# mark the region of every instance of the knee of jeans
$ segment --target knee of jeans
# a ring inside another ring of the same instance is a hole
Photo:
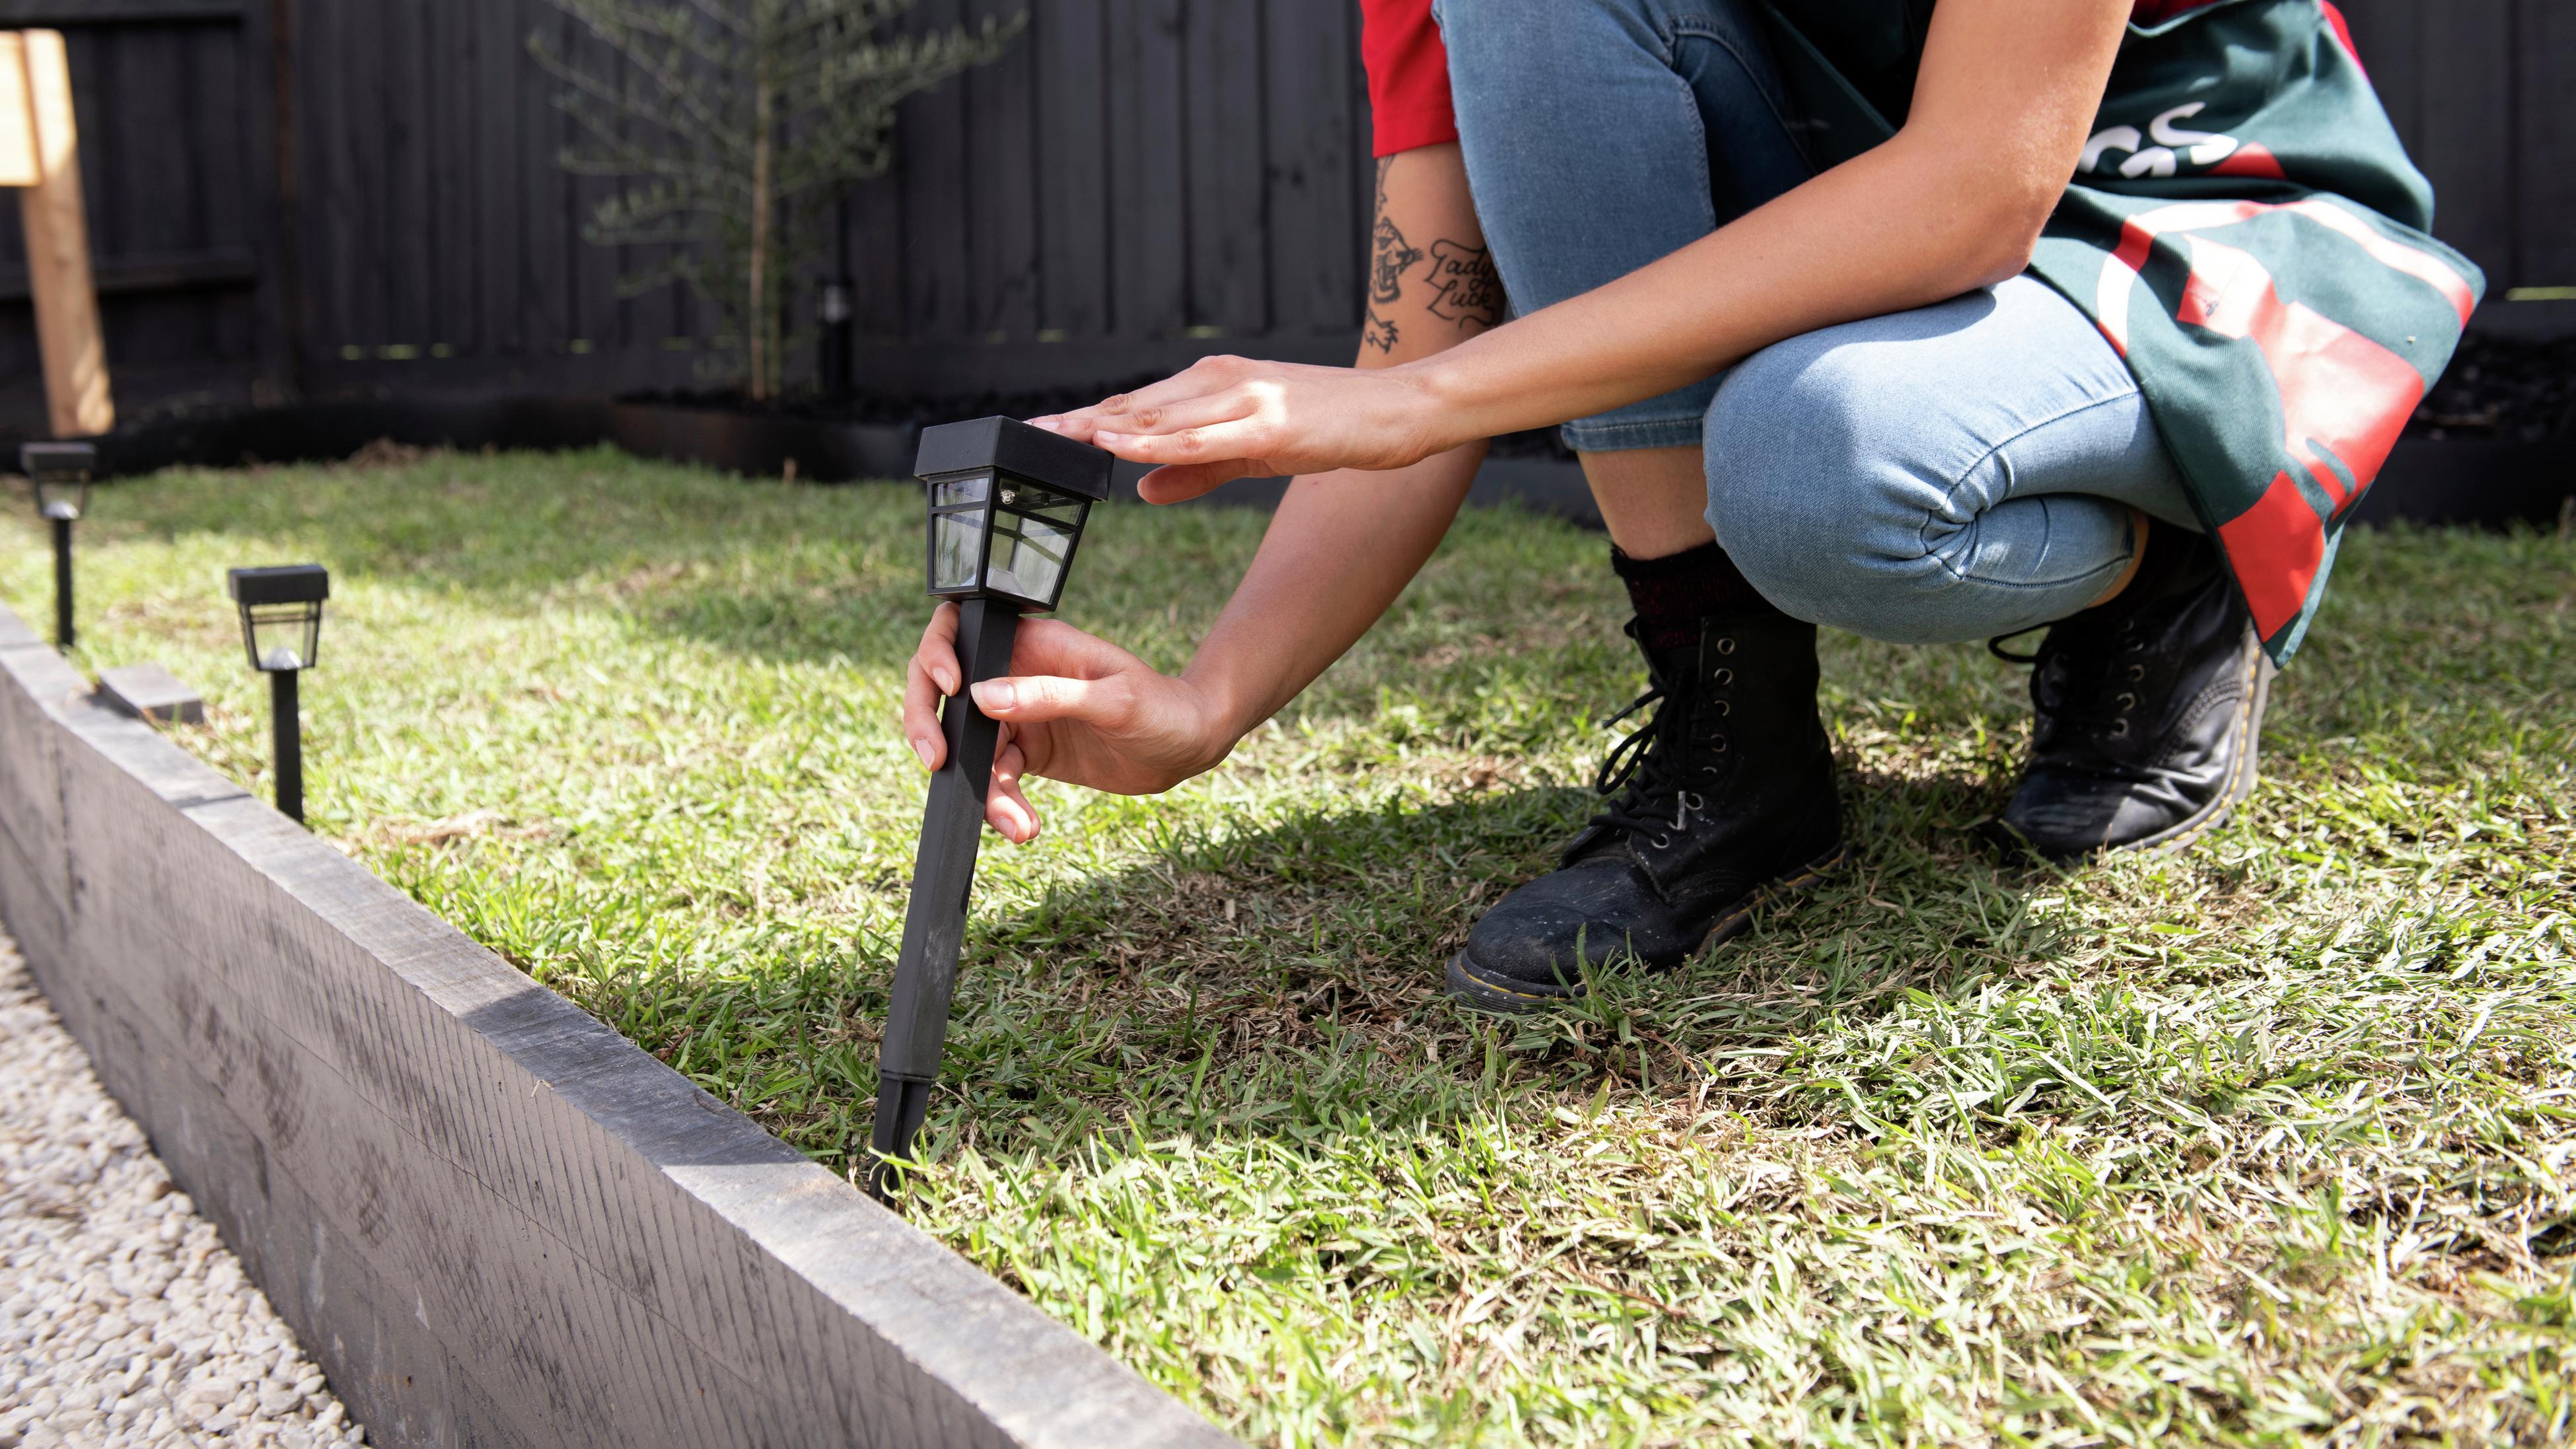
[[[1858,351],[1800,337],[1758,353],[1731,372],[1711,404],[1704,431],[1709,524],[1737,567],[1775,605],[1800,619],[1901,642],[1917,621],[1922,590],[1944,582],[1942,507],[1948,488],[1910,466],[1898,434],[1904,427],[1900,383],[1879,376]]]
[[[1605,18],[1621,29],[1648,36],[1654,32],[1641,0],[1470,0],[1466,3],[1436,0],[1433,8],[1445,48],[1482,84],[1519,75],[1535,80],[1547,78],[1551,42],[1564,43],[1570,26],[1587,19]]]

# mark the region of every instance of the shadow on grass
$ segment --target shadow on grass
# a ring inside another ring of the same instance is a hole
[[[1966,833],[1992,797],[1990,782],[1952,777],[1858,782],[1845,778],[1856,863],[1809,893],[1761,911],[1748,934],[1670,975],[1604,974],[1581,1003],[1506,1019],[1466,1011],[1441,992],[1441,968],[1481,911],[1520,881],[1553,866],[1553,850],[1596,804],[1590,792],[1564,788],[1497,791],[1422,809],[1370,809],[1301,815],[1254,833],[1179,844],[1132,870],[1059,890],[980,928],[953,1029],[936,1135],[953,1143],[969,1132],[984,1150],[1066,1152],[1105,1130],[1156,1137],[1254,1133],[1309,1140],[1349,1133],[1439,1131],[1486,1112],[1578,1103],[1611,1080],[1688,1112],[1711,1073],[1776,1069],[1826,1018],[1874,1014],[1909,991],[1955,994],[2061,944],[2026,908],[2024,878],[1982,855]]]

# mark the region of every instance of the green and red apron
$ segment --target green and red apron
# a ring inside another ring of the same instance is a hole
[[[2432,188],[2409,160],[2369,82],[2337,10],[2318,0],[2146,0],[2137,6],[2076,174],[2037,247],[2030,270],[2086,311],[2129,364],[2205,525],[2219,541],[2269,655],[2284,663],[2299,644],[2320,601],[2343,529],[2423,396],[2447,364],[2485,285],[2478,268],[2431,236]],[[1908,95],[1930,6],[1922,0],[1782,0],[1772,13],[1778,50],[1796,102],[1824,120],[1828,165],[1892,132],[1881,117]]]

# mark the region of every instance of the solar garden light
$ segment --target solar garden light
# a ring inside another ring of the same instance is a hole
[[[96,460],[95,445],[84,442],[30,442],[21,447],[21,467],[30,480],[37,511],[50,524],[55,565],[56,591],[55,644],[65,651],[73,647],[75,636],[72,549],[73,524],[85,514]]]
[[[316,664],[323,606],[329,592],[328,571],[317,563],[229,569],[227,586],[239,610],[245,647],[252,668],[268,675],[271,682],[277,810],[300,824],[304,821],[298,682],[300,672]]]
[[[923,1120],[940,1065],[999,726],[972,701],[972,684],[1007,674],[1021,614],[1054,609],[1092,504],[1108,497],[1112,458],[1108,452],[1007,418],[992,417],[924,429],[915,466],[928,494],[927,584],[931,595],[960,605],[955,650],[965,678],[942,708],[945,762],[932,776],[881,1054],[873,1146],[882,1157],[905,1157]],[[871,1183],[882,1198],[888,1169],[881,1159]]]

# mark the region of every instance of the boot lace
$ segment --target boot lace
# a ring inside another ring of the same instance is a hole
[[[2146,674],[2143,637],[2132,618],[2116,628],[2086,628],[2070,620],[2054,626],[2036,650],[2024,655],[2003,648],[2004,642],[2033,631],[1998,636],[1988,641],[1989,652],[2001,660],[2033,667],[2033,701],[2045,718],[2059,727],[2073,726],[2114,739],[2127,737],[2131,727],[2129,717],[2141,701]]]
[[[1653,713],[1612,747],[1593,780],[1597,795],[1619,797],[1591,819],[1590,826],[1629,833],[1647,839],[1658,850],[1669,846],[1674,835],[1687,828],[1690,813],[1706,808],[1706,798],[1690,788],[1697,774],[1716,774],[1716,765],[1704,762],[1693,769],[1690,745],[1696,742],[1719,752],[1727,748],[1724,735],[1711,734],[1694,741],[1691,736],[1697,691],[1655,672],[1645,693],[1601,723],[1606,730],[1650,707]]]

